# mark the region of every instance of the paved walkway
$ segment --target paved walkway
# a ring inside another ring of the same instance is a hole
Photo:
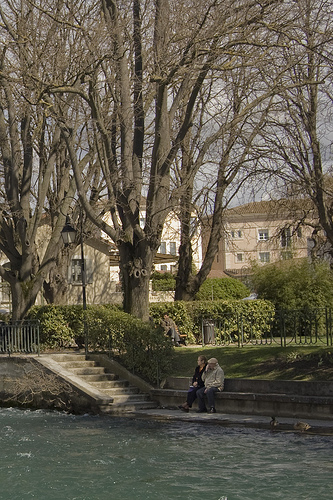
[[[198,414],[195,409],[186,414],[179,409],[165,408],[160,409],[138,410],[129,414],[123,414],[128,417],[145,419],[146,418],[164,422],[175,421],[187,423],[195,423],[202,424],[219,425],[231,427],[243,427],[267,429],[276,432],[290,432],[306,434],[317,434],[333,436],[333,421],[319,420],[314,420],[310,419],[305,421],[312,427],[303,432],[293,427],[299,421],[291,418],[282,418],[276,417],[278,425],[272,427],[270,423],[271,419],[270,417],[254,415],[240,415],[220,413],[212,414]]]

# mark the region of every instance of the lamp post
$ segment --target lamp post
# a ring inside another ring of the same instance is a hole
[[[82,291],[83,315],[84,332],[85,354],[87,358],[88,352],[88,342],[87,327],[85,317],[85,312],[87,308],[86,297],[86,275],[84,255],[83,238],[83,223],[82,210],[80,210],[80,236],[81,258],[81,269]],[[67,214],[65,225],[61,232],[61,236],[66,247],[67,246],[74,243],[77,232],[72,226],[70,218]]]

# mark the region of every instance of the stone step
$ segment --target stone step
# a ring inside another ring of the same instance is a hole
[[[50,357],[56,361],[60,363],[64,362],[77,361],[86,361],[86,359],[85,354],[81,354],[77,353],[79,354],[51,354]]]
[[[75,368],[96,367],[98,366],[95,361],[83,360],[75,360],[71,361],[62,361],[61,364],[63,367],[70,370]]]
[[[115,415],[124,413],[129,412],[134,412],[138,410],[149,409],[153,409],[157,407],[156,403],[151,401],[139,402],[133,402],[133,401],[126,404],[114,404],[114,403],[107,405],[100,405],[100,409],[102,413],[111,414]]]
[[[139,394],[139,389],[133,386],[123,387],[114,387],[110,386],[106,381],[106,383],[102,385],[99,382],[97,387],[94,381],[90,384],[99,389],[100,392],[107,393],[108,395],[112,395],[131,394]]]
[[[147,409],[156,408],[157,404],[151,401],[148,394],[141,393],[137,387],[131,386],[127,380],[119,378],[116,374],[110,373],[103,366],[99,366],[95,361],[86,359],[84,354],[58,354],[51,357],[67,370],[79,377],[86,383],[90,384],[92,388],[96,388],[99,393],[105,394],[105,402],[101,401],[99,405],[101,413],[115,414],[135,411],[139,409]],[[106,403],[108,397],[113,399],[113,403]]]
[[[100,382],[102,383],[107,382],[114,383],[119,381],[113,379],[114,375],[112,374],[105,373],[103,374],[97,374],[81,375],[77,375],[88,383],[96,382]],[[123,384],[119,384],[120,387]]]
[[[82,376],[87,375],[95,375],[99,374],[102,375],[106,374],[106,371],[104,367],[94,366],[86,366],[88,367],[83,367],[77,368],[73,367],[69,369],[74,373],[74,374]]]
[[[123,379],[116,379],[114,380],[108,380],[108,387],[111,388],[125,388],[129,387],[129,383],[127,380]],[[99,380],[99,382],[102,382],[102,380]]]
[[[112,396],[113,400],[113,404],[128,403],[138,403],[143,402],[143,403],[147,402],[148,398],[148,395],[144,394],[124,394],[122,395],[118,395]],[[104,393],[108,395],[108,391],[103,391]]]
[[[105,386],[113,386],[112,382],[119,381],[119,377],[115,374],[111,373],[107,373],[99,375],[97,380],[90,380],[89,382],[97,388],[101,388]],[[120,381],[121,383],[121,387],[123,386],[125,381]],[[90,377],[92,376],[87,376]]]

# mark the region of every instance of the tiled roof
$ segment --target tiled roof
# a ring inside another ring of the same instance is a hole
[[[253,202],[242,205],[226,210],[225,214],[226,220],[229,217],[251,215],[249,214],[258,215],[266,215],[270,217],[285,217],[289,218],[298,213],[307,213],[313,211],[313,203],[308,199],[299,199],[295,200],[283,199],[277,200],[266,200],[255,202]]]

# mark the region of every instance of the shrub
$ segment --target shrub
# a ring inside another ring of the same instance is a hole
[[[230,278],[211,278],[205,280],[201,287],[196,295],[196,300],[218,300],[237,299],[241,299],[248,296],[250,294],[250,290],[240,281],[236,279]]]
[[[212,319],[217,327],[215,333],[217,340],[223,342],[238,341],[241,334],[245,342],[249,338],[260,338],[270,331],[270,327],[274,317],[274,307],[271,303],[261,300],[252,301],[232,300],[221,300],[219,301],[204,301],[192,303],[189,307],[189,311],[193,321],[197,338],[200,339],[202,334],[201,329],[202,321],[206,319]]]
[[[150,325],[139,320],[134,320],[133,328],[126,330],[123,341],[126,347],[123,351],[120,357],[125,366],[130,370],[139,374],[144,378],[152,382],[158,382],[171,373],[172,365],[171,365],[173,346],[169,338],[165,336],[163,331],[159,328],[155,328]]]
[[[328,263],[324,262],[309,263],[306,259],[299,261],[290,261],[273,265],[268,265],[260,267],[256,265],[252,267],[253,273],[251,277],[251,282],[259,297],[271,301],[277,309],[314,309],[333,305],[333,274]]]
[[[71,345],[74,339],[75,333],[69,325],[60,307],[49,305],[40,307],[34,306],[29,312],[29,317],[26,319],[34,319],[39,320],[40,326],[40,342],[43,348],[50,348],[65,347]]]
[[[156,326],[160,324],[160,322],[163,317],[164,313],[166,313],[173,319],[177,326],[180,334],[187,335],[188,342],[196,342],[196,336],[194,330],[194,326],[193,321],[188,312],[187,302],[179,301],[174,302],[160,303],[154,303],[150,304],[150,315],[154,322]]]
[[[170,291],[175,290],[176,282],[175,276],[172,273],[168,272],[164,272],[162,273],[158,272],[154,272],[151,277],[152,283],[152,287],[153,291]]]
[[[112,351],[126,367],[153,383],[165,377],[170,373],[173,348],[170,339],[165,337],[162,331],[150,323],[145,323],[120,310],[114,306],[88,306],[85,315],[89,344],[89,350]],[[78,338],[84,342],[84,319],[82,306],[54,306],[36,307],[32,308],[29,314],[29,319],[38,319],[40,323],[41,342],[43,347],[52,348],[64,347],[73,343],[73,338]]]
[[[203,301],[185,302],[179,301],[171,303],[155,303],[150,305],[150,314],[157,325],[166,311],[176,323],[179,329],[180,333],[187,334],[189,342],[201,343],[202,339],[202,321],[205,319],[210,319],[220,326],[216,329],[217,339],[226,342],[232,340],[238,340],[238,332],[241,330],[245,340],[250,337],[259,338],[268,332],[274,317],[274,306],[270,302],[261,300],[252,301],[232,300],[218,301]]]

